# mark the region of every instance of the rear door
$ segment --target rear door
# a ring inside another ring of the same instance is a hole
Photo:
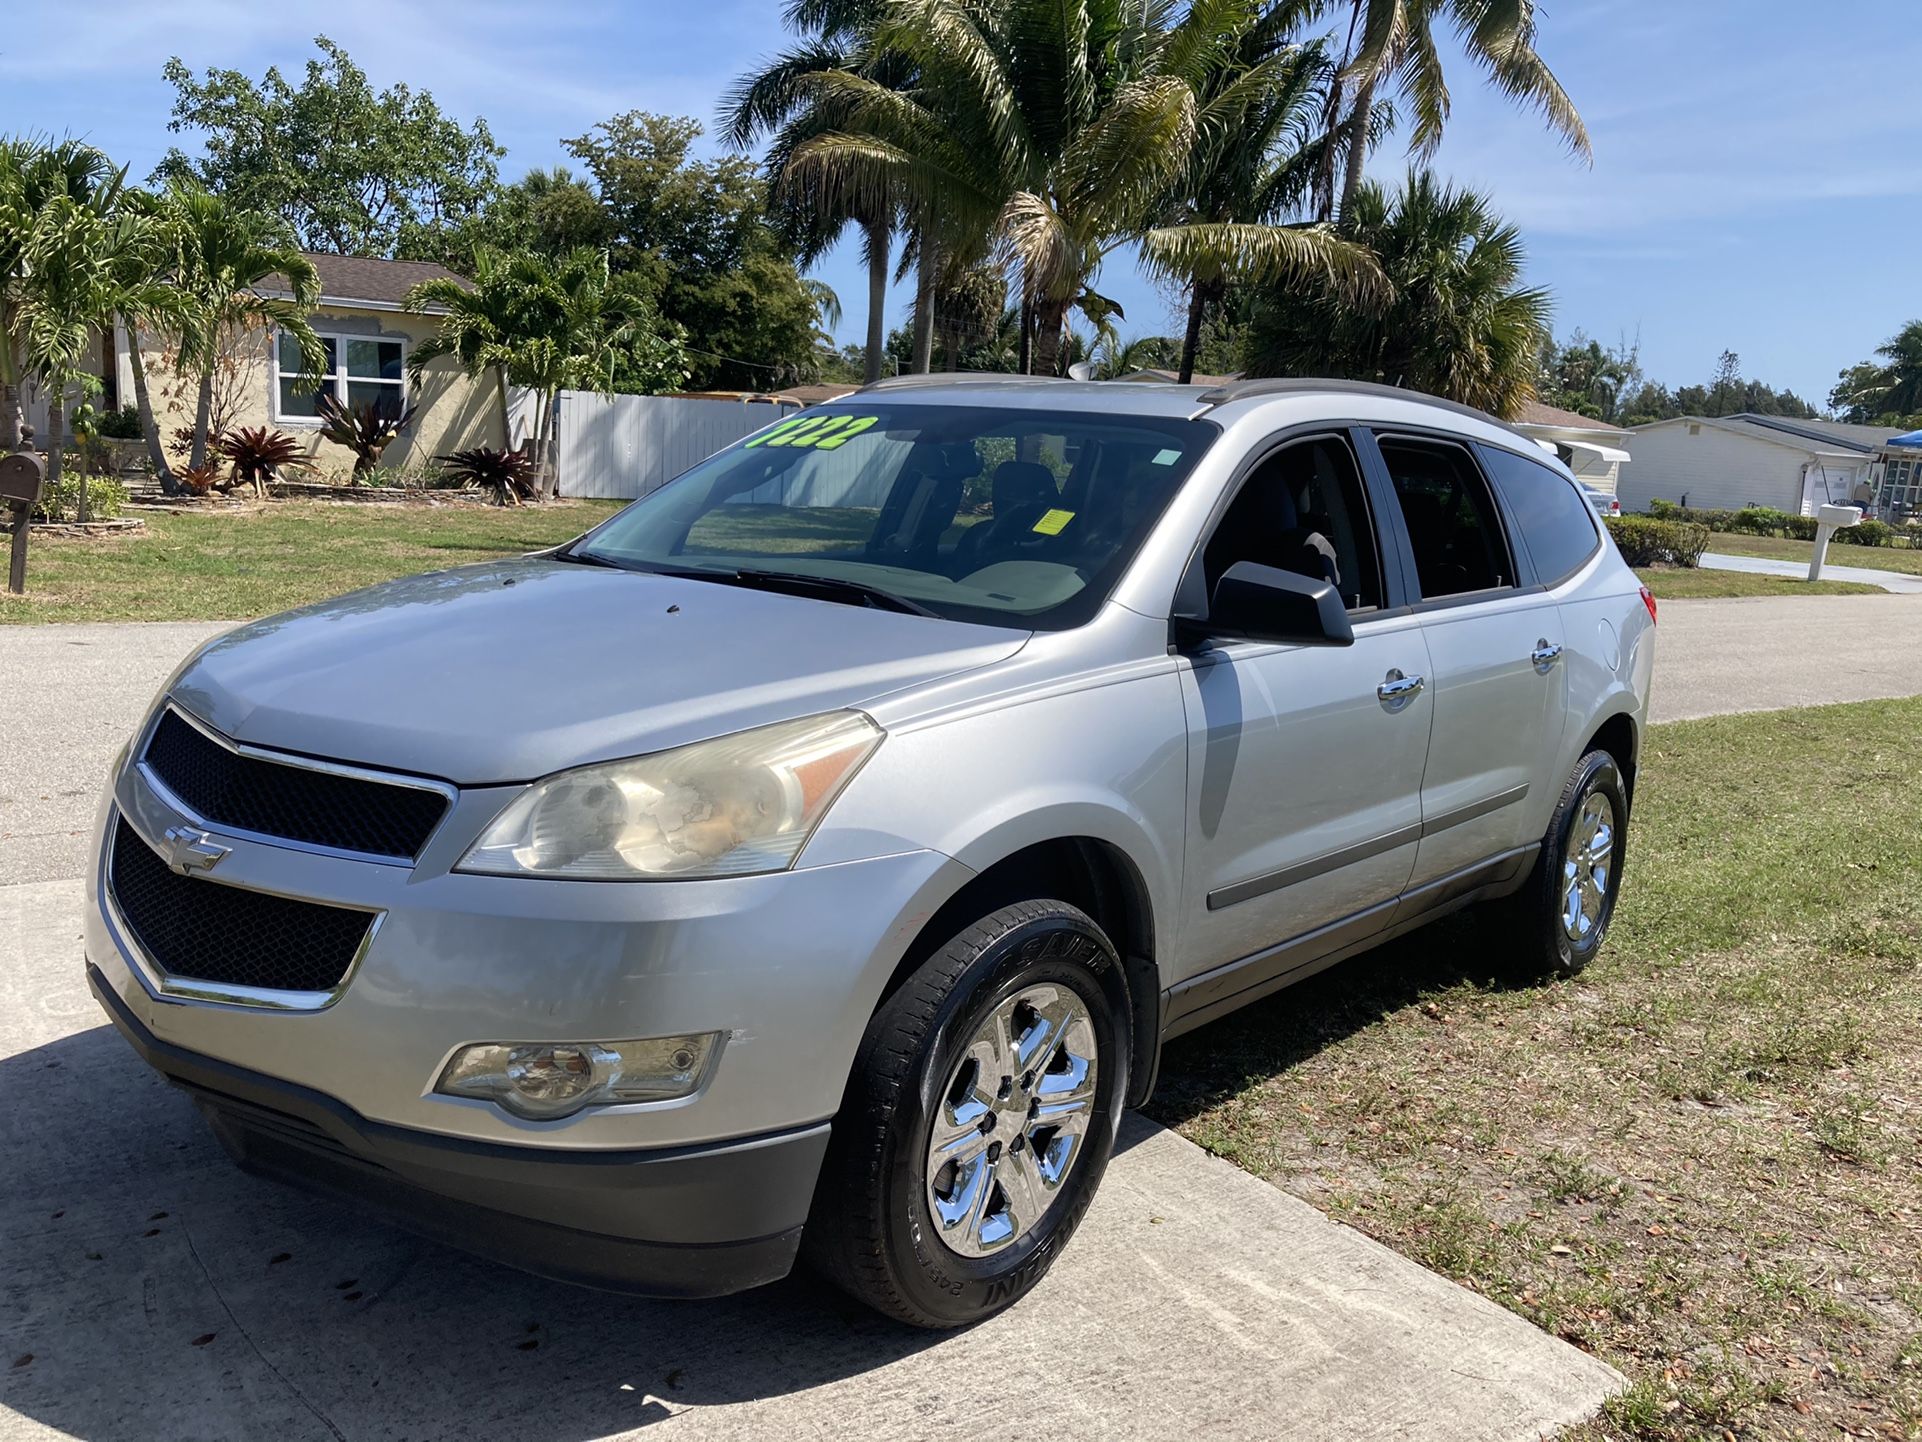
[[[1473,884],[1482,865],[1539,839],[1544,789],[1556,760],[1566,713],[1563,618],[1518,541],[1511,539],[1504,513],[1470,443],[1446,435],[1381,431],[1375,434],[1376,452],[1403,521],[1403,553],[1428,654],[1433,723],[1421,793],[1421,835],[1408,885],[1410,893]]]

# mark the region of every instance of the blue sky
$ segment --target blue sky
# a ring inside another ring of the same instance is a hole
[[[1454,112],[1436,168],[1487,191],[1525,233],[1532,281],[1553,291],[1558,335],[1580,326],[1603,340],[1639,337],[1647,372],[1673,385],[1706,379],[1724,347],[1739,352],[1746,372],[1822,404],[1836,373],[1922,312],[1922,0],[1843,0],[1819,17],[1789,0],[1544,0],[1540,47],[1584,113],[1596,150],[1593,168],[1576,163],[1533,119],[1482,88],[1466,62],[1453,66]],[[720,95],[740,69],[783,45],[779,0],[546,0],[335,0],[320,9],[236,0],[93,0],[78,9],[20,4],[0,34],[0,130],[84,134],[143,176],[170,144],[162,61],[177,53],[191,66],[299,72],[318,29],[345,46],[378,86],[405,79],[463,119],[483,114],[508,150],[504,175],[563,160],[558,141],[628,107],[695,115],[711,124]],[[1126,336],[1173,329],[1168,300],[1118,256],[1100,284],[1127,307]],[[849,304],[842,337],[858,336],[863,279],[851,244],[819,269]],[[1393,142],[1373,161],[1377,175],[1392,176],[1404,163]],[[895,294],[889,323],[906,311]]]

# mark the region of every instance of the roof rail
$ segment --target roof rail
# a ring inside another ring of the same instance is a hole
[[[1413,401],[1492,424],[1522,436],[1513,424],[1472,406],[1407,388],[1357,380],[1288,377],[1241,380],[1214,387],[1197,398],[1210,407],[1237,400],[1269,395],[1337,393]]]
[[[1061,379],[1056,377],[996,372],[956,371],[897,375],[870,382],[860,388],[861,392],[878,390],[901,389],[944,384],[969,384],[999,382],[1051,382]]]

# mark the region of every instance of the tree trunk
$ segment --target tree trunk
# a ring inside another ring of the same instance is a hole
[[[502,449],[506,451],[515,450],[506,371],[504,366],[496,365],[493,369],[502,422]]]
[[[63,434],[65,429],[66,415],[64,387],[49,387],[48,410],[47,462],[45,476],[45,490],[49,498],[53,495],[61,478],[64,456]],[[86,520],[84,464],[79,515],[82,520]]]
[[[1024,375],[1032,374],[1032,341],[1034,310],[1032,300],[1024,296],[1021,302],[1019,319],[1020,331],[1018,351],[1018,373]]]
[[[913,341],[911,371],[916,374],[925,374],[931,369],[934,310],[934,281],[937,265],[931,244],[924,235],[920,243],[920,257],[917,267],[913,325]]]
[[[1178,371],[1178,384],[1189,384],[1192,379],[1204,312],[1208,299],[1206,283],[1198,280],[1193,283]]]
[[[24,424],[21,393],[18,382],[22,369],[21,347],[15,338],[15,316],[11,307],[0,302],[0,345],[7,347],[0,368],[0,456],[19,449],[21,428]]]
[[[1060,363],[1067,306],[1065,302],[1045,300],[1035,306],[1036,332],[1033,351],[1034,373],[1051,377],[1060,374]]]
[[[160,438],[151,398],[137,325],[123,321],[128,334],[131,372],[137,412],[144,442],[157,480],[165,493],[171,494],[178,490]]]
[[[890,228],[886,221],[875,221],[867,224],[864,245],[868,268],[868,306],[864,364],[864,380],[872,384],[882,377],[885,358],[885,307],[889,276],[890,248]]]
[[[1352,226],[1352,209],[1364,175],[1369,134],[1369,120],[1376,83],[1374,76],[1362,82],[1357,90],[1347,138],[1346,165],[1338,223],[1344,227]]]
[[[200,379],[195,422],[188,466],[197,469],[206,463],[209,447],[209,431],[216,360],[210,355],[204,365]]]

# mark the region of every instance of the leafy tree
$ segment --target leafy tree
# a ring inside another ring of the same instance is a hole
[[[1472,191],[1455,190],[1424,171],[1410,173],[1402,190],[1391,197],[1372,181],[1361,187],[1345,229],[1375,253],[1393,291],[1386,308],[1356,308],[1339,290],[1316,278],[1263,286],[1244,344],[1249,374],[1334,376],[1387,382],[1459,401],[1511,417],[1534,395],[1549,306],[1545,291],[1519,286],[1523,255],[1518,232],[1495,216],[1486,198]]]
[[[580,248],[605,249],[611,240],[610,221],[592,184],[560,165],[550,169],[535,168],[513,184],[497,189],[481,213],[466,218],[444,235],[437,258],[461,275],[473,270],[475,253],[483,247],[510,252],[525,251],[555,259]]]
[[[431,95],[398,83],[378,93],[342,48],[322,35],[298,87],[272,67],[258,83],[238,71],[209,68],[198,80],[178,56],[167,61],[162,74],[176,90],[169,130],[201,134],[204,153],[196,157],[171,148],[154,173],[153,182],[191,182],[219,194],[237,208],[277,215],[290,227],[301,248],[354,255],[436,258],[444,233],[474,215],[496,185],[498,159],[504,154],[482,119],[465,128],[443,113]]]
[[[508,254],[484,248],[477,252],[471,284],[446,276],[416,286],[407,299],[411,310],[442,309],[436,334],[412,349],[407,364],[416,384],[428,363],[443,356],[455,357],[470,377],[492,372],[506,427],[508,385],[528,387],[536,396],[532,436],[534,458],[543,471],[542,495],[553,489],[552,443],[557,422],[556,401],[560,390],[671,389],[686,375],[678,330],[660,322],[647,288],[635,275],[614,273],[605,253],[581,248],[555,262],[527,253]]]
[[[1345,119],[1342,115],[1342,92],[1336,89],[1326,110],[1329,140],[1339,139],[1346,151],[1341,205],[1333,210],[1332,165],[1323,170],[1329,180],[1321,214],[1347,221],[1363,180],[1367,151],[1373,138],[1374,100],[1382,86],[1393,84],[1412,112],[1411,152],[1421,160],[1432,155],[1440,140],[1452,105],[1442,66],[1438,30],[1442,24],[1503,95],[1534,107],[1577,155],[1587,160],[1592,155],[1586,129],[1575,106],[1535,49],[1536,11],[1534,0],[1337,0],[1331,8],[1348,14],[1349,55],[1339,77],[1352,96]],[[1291,7],[1318,15],[1325,7],[1310,2]]]
[[[1840,412],[1845,420],[1860,424],[1905,425],[1922,415],[1922,319],[1908,323],[1874,353],[1882,360],[1865,360],[1843,371],[1828,398],[1830,407]]]
[[[1620,421],[1626,399],[1644,389],[1638,346],[1625,340],[1608,349],[1578,329],[1565,343],[1547,342],[1543,350],[1540,398],[1551,405],[1611,423]]]
[[[694,159],[691,148],[703,129],[697,121],[632,111],[613,118],[563,144],[591,175],[608,223],[609,251],[614,271],[635,276],[656,299],[662,317],[681,326],[702,348],[687,347],[693,385],[702,388],[764,388],[812,373],[820,298],[803,283],[789,246],[769,217],[765,184],[753,162],[741,157]]]

